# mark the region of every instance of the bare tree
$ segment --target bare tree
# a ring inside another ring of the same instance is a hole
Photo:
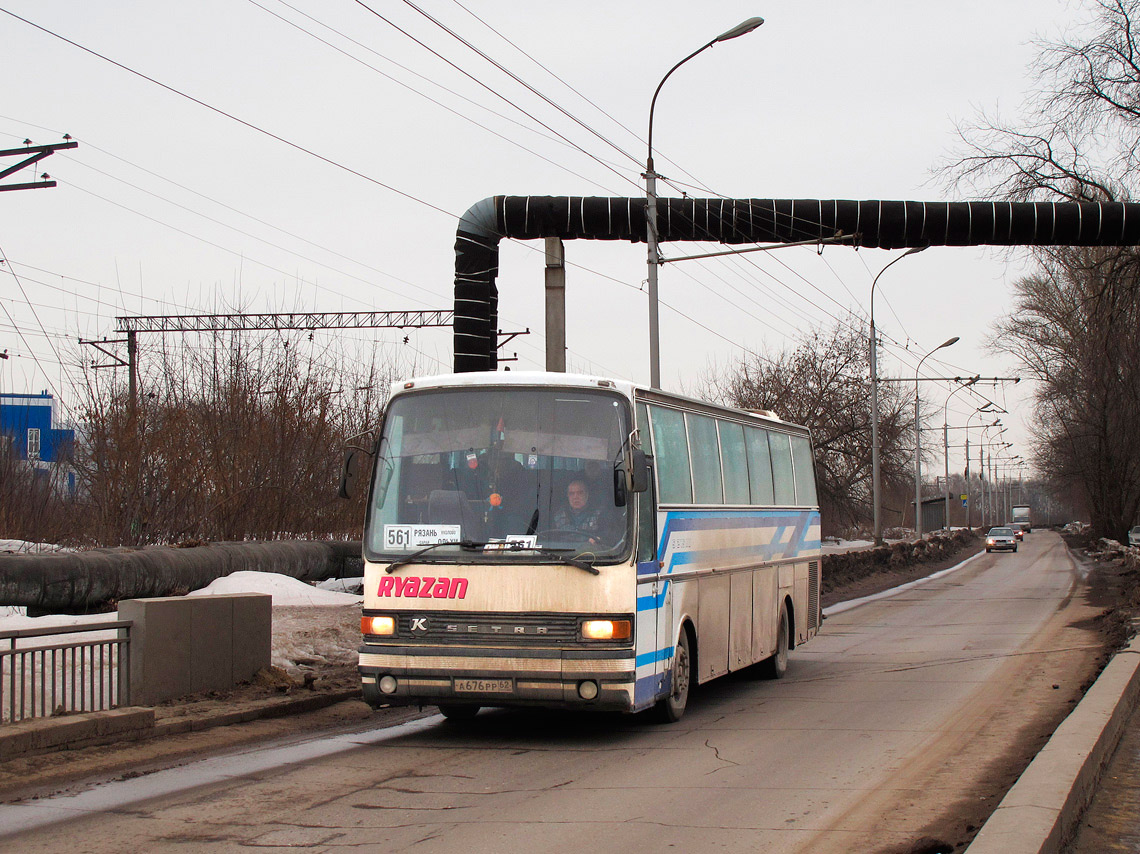
[[[815,330],[803,336],[795,348],[768,359],[752,357],[706,382],[705,396],[742,409],[770,409],[785,419],[809,426],[812,431],[821,508],[827,533],[837,533],[872,519],[869,358],[868,335],[861,330],[839,325],[829,330]],[[892,384],[880,386],[880,437],[884,492],[905,495],[911,457],[906,442],[913,434],[913,410],[906,395]]]
[[[949,184],[989,196],[1019,200],[1043,199],[1102,200],[1129,198],[1140,167],[1140,4],[1137,0],[1090,0],[1091,19],[1071,29],[1066,40],[1038,42],[1039,53],[1033,69],[1037,88],[1028,96],[1020,117],[1009,122],[986,115],[958,128],[964,151],[940,171]]]
[[[373,359],[357,363],[336,348],[318,348],[299,335],[247,342],[214,336],[205,346],[183,347],[180,342],[150,349],[144,356],[139,401],[132,407],[121,379],[104,380],[88,373],[82,416],[84,437],[76,460],[87,505],[85,539],[100,544],[134,544],[199,539],[268,539],[303,536],[359,536],[364,513],[360,502],[337,501],[335,489],[344,439],[376,423],[392,379],[415,369]]]
[[[1095,532],[1121,540],[1140,511],[1140,390],[1140,270],[1136,250],[1070,248],[1041,253],[1040,271],[1015,283],[1017,313],[999,323],[994,343],[1013,354],[1038,382],[1036,394],[1035,431],[1038,442],[1038,465],[1057,482],[1078,487],[1089,509]]]
[[[1140,433],[1140,338],[1136,331],[1140,313],[1140,252],[1131,247],[1120,249],[1036,249],[1037,271],[1015,284],[1016,313],[998,324],[993,346],[1013,354],[1038,382],[1034,419],[1038,466],[1062,488],[1075,489],[1098,534],[1121,538],[1140,510],[1140,457],[1133,437]],[[1135,194],[1140,165],[1140,0],[1087,0],[1088,20],[1068,29],[1063,39],[1039,42],[1034,87],[1018,120],[1000,121],[986,116],[960,129],[965,151],[941,171],[949,184],[997,197],[1016,199],[1128,200]]]

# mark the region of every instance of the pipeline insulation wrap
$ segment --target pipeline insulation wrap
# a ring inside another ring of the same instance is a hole
[[[701,241],[727,244],[782,243],[829,239],[841,235],[852,237],[857,246],[891,249],[927,246],[1023,245],[1123,246],[1140,244],[1140,204],[1115,202],[944,202],[760,199],[658,199],[658,241]],[[454,367],[457,372],[492,370],[496,368],[498,243],[502,238],[531,239],[545,238],[647,241],[645,198],[496,196],[477,203],[461,218],[456,239],[454,346]]]

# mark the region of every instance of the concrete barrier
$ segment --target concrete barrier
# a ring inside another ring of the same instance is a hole
[[[174,597],[128,600],[119,603],[119,619],[132,621],[130,660],[131,678],[131,703],[138,705],[150,705],[194,693],[211,690],[223,690],[250,679],[260,670],[269,666],[271,661],[272,597],[265,594],[235,594],[211,596]]]
[[[1129,647],[1116,655],[1014,785],[968,847],[967,854],[1058,854],[1071,837],[1098,784],[1102,772],[1113,753],[1140,694],[1140,638],[1136,638]]]
[[[4,725],[0,730],[0,762],[28,754],[136,739],[150,736],[155,724],[155,713],[153,709],[121,708],[114,710],[35,719]]]

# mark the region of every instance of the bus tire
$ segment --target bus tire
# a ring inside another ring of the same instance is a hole
[[[658,702],[655,708],[656,718],[663,723],[672,723],[680,720],[685,711],[690,691],[692,676],[692,659],[688,632],[682,627],[673,658],[673,665],[671,671],[670,694]]]
[[[759,670],[763,678],[774,679],[781,679],[787,673],[790,644],[790,626],[786,602],[781,602],[777,628],[776,651],[769,657],[759,663]]]
[[[445,704],[438,705],[440,713],[449,721],[458,722],[465,722],[474,719],[480,710],[480,706],[476,705],[460,704]]]

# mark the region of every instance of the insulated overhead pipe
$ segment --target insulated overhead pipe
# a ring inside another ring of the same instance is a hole
[[[941,202],[762,199],[658,199],[659,241],[701,241],[728,244],[784,243],[849,236],[857,246],[890,249],[925,246],[1022,245],[1122,246],[1140,244],[1140,203],[1096,202]],[[454,342],[455,372],[496,369],[498,244],[502,238],[529,239],[545,238],[646,241],[646,200],[642,198],[497,196],[479,201],[461,217],[456,236]]]

